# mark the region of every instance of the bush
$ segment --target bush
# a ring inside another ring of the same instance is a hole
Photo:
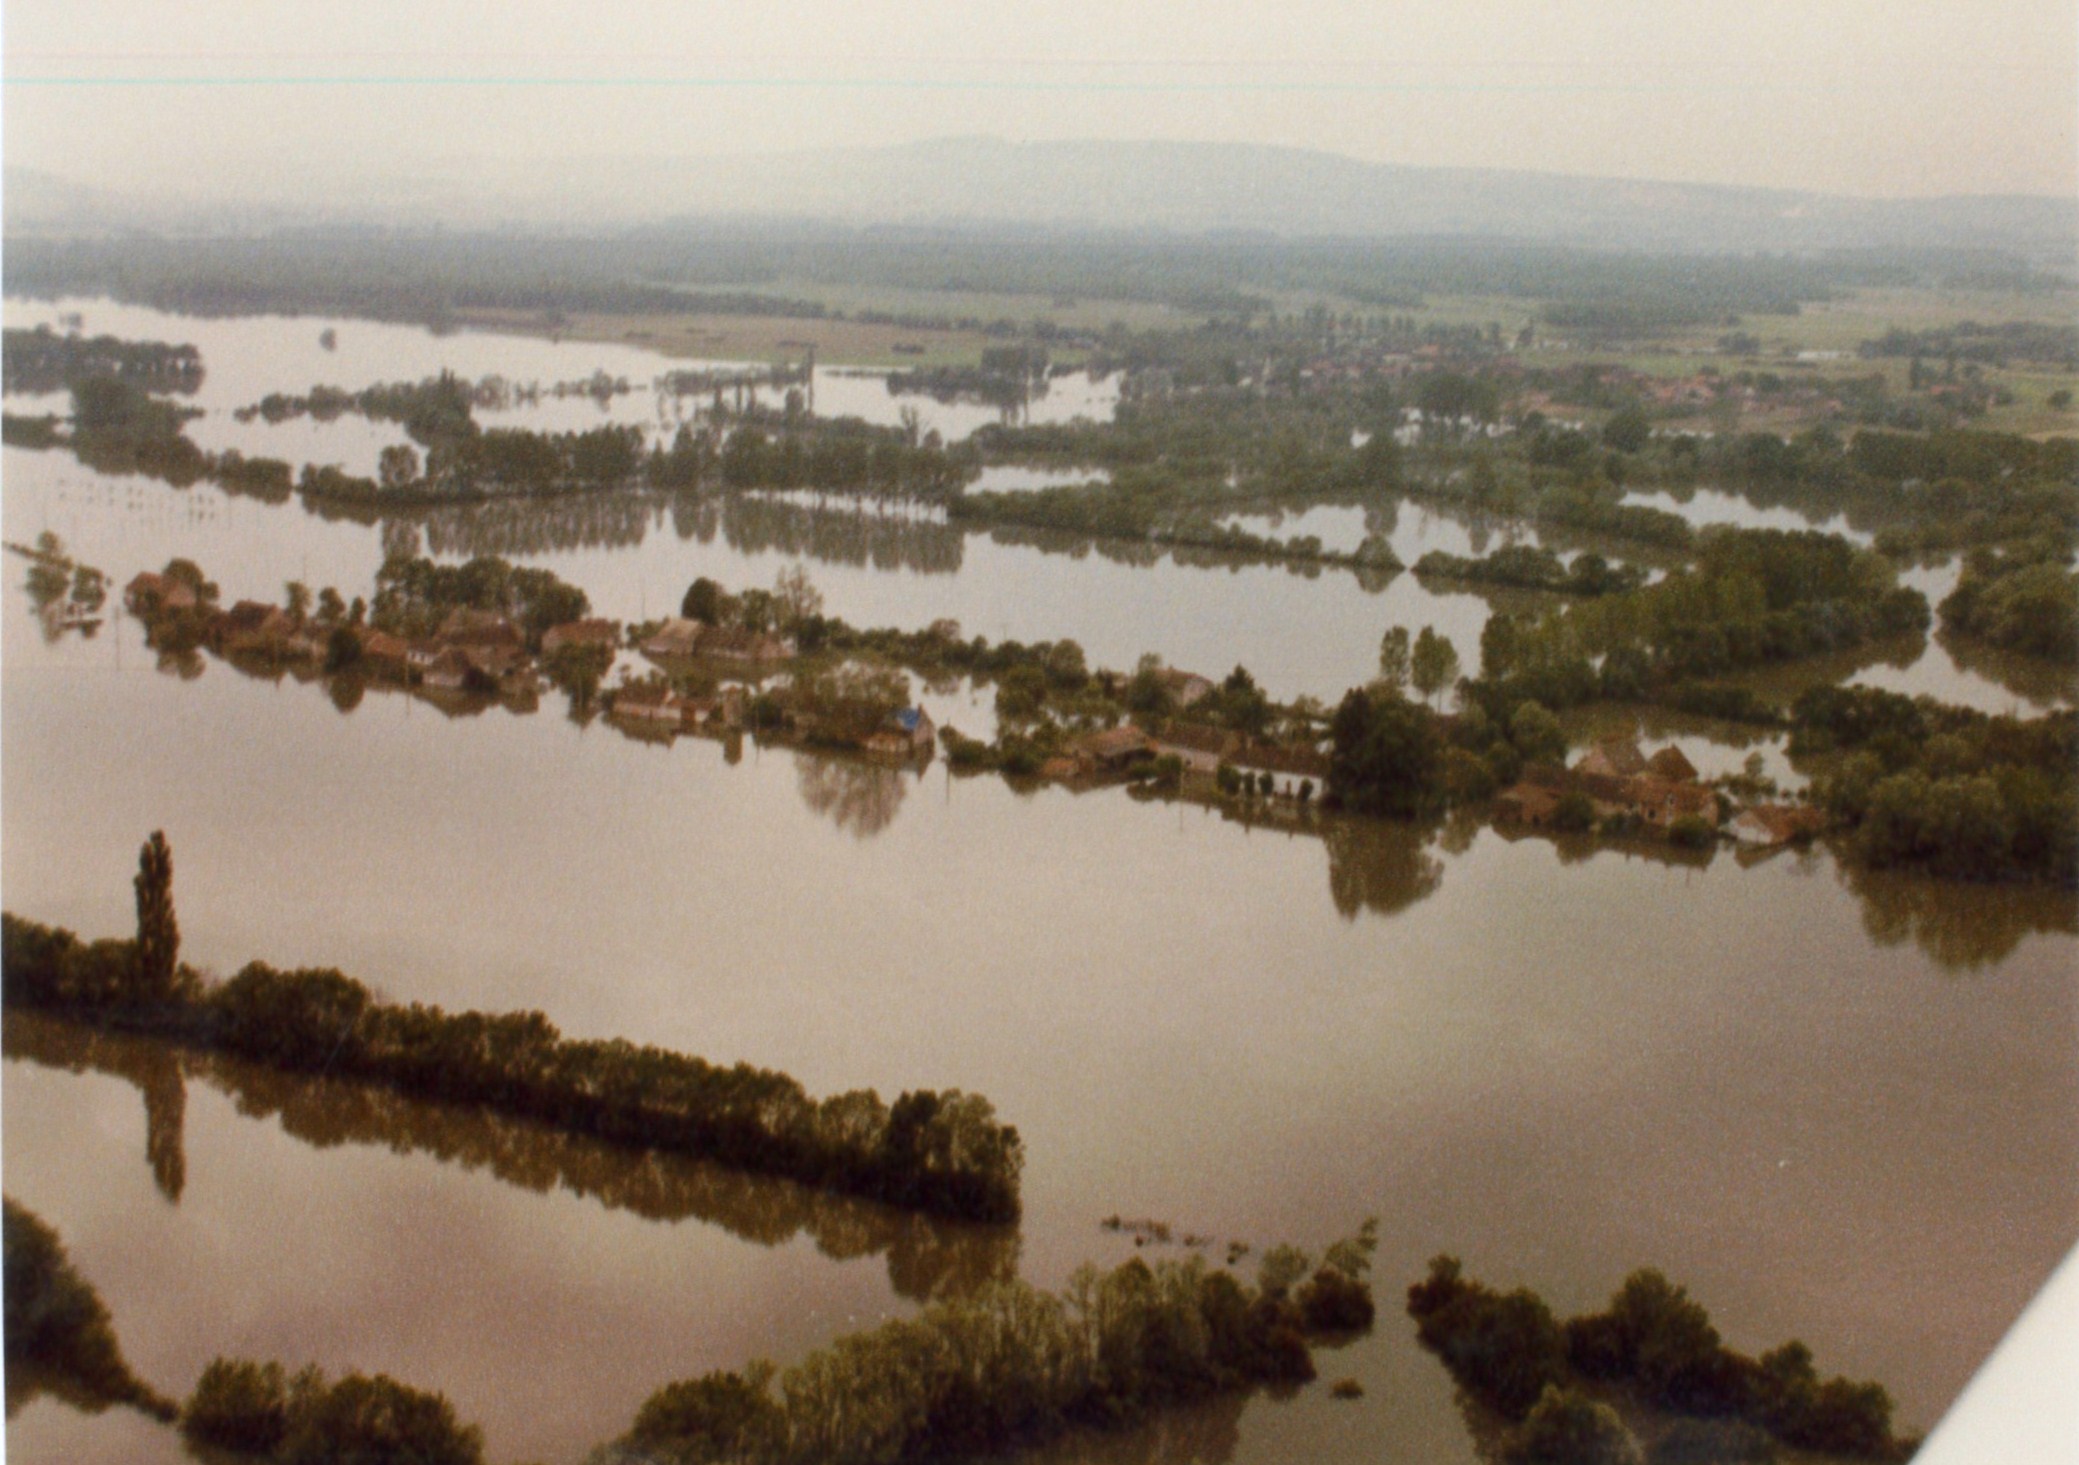
[[[1583,832],[1593,828],[1595,821],[1594,805],[1588,795],[1577,790],[1570,790],[1557,801],[1552,819],[1553,827],[1563,832]]]
[[[478,1465],[482,1458],[481,1430],[459,1424],[446,1397],[412,1389],[384,1375],[349,1374],[328,1388],[314,1369],[297,1376],[289,1402],[287,1431],[274,1457],[284,1465],[379,1465]]]
[[[1375,1317],[1375,1306],[1369,1286],[1337,1269],[1325,1267],[1320,1269],[1299,1289],[1296,1298],[1305,1327],[1309,1332],[1326,1333],[1361,1331],[1372,1327]]]
[[[626,1439],[638,1451],[669,1443],[673,1460],[687,1465],[706,1465],[710,1462],[732,1462],[770,1448],[784,1433],[784,1414],[769,1395],[770,1365],[754,1365],[746,1375],[719,1371],[666,1386],[644,1402]]]
[[[1642,1458],[1638,1443],[1613,1409],[1569,1390],[1547,1386],[1520,1426],[1504,1434],[1499,1455],[1503,1465],[1640,1465]]]
[[[270,1455],[278,1448],[288,1431],[288,1390],[282,1367],[273,1361],[264,1364],[218,1357],[206,1367],[181,1414],[180,1430],[194,1442],[249,1454]]]
[[[1418,1340],[1440,1356],[1460,1386],[1507,1419],[1522,1419],[1549,1386],[1566,1382],[1566,1346],[1560,1325],[1542,1300],[1524,1289],[1504,1295],[1463,1279],[1457,1259],[1446,1256],[1433,1259],[1429,1277],[1409,1289],[1408,1309],[1418,1322]]]

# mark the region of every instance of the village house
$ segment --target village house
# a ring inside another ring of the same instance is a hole
[[[1240,739],[1228,730],[1202,725],[1172,723],[1152,741],[1156,756],[1175,756],[1181,760],[1187,772],[1210,776],[1239,746]]]
[[[673,618],[665,621],[661,626],[642,641],[639,648],[644,654],[655,657],[689,657],[694,655],[706,628],[698,621],[682,618]]]
[[[360,633],[361,659],[374,672],[403,677],[408,673],[408,645],[400,638],[365,626]]]
[[[468,657],[461,648],[448,646],[433,648],[423,648],[426,653],[417,669],[420,681],[427,687],[443,690],[461,690],[467,686],[471,678],[472,666]],[[415,648],[414,655],[418,654],[420,648]]]
[[[140,572],[125,588],[125,606],[133,613],[145,616],[191,609],[198,604],[194,588],[183,580],[173,579],[151,572]]]
[[[475,679],[504,691],[532,690],[536,686],[531,664],[523,649],[502,644],[454,646],[462,655]]]
[[[408,645],[405,655],[405,663],[408,679],[422,679],[446,648],[433,641],[415,641]]]
[[[931,717],[920,707],[909,707],[892,712],[864,741],[865,750],[879,755],[905,759],[916,758],[929,759],[935,747],[936,730]]]
[[[1543,827],[1553,823],[1562,800],[1572,793],[1587,797],[1596,819],[1631,818],[1664,833],[1678,821],[1690,817],[1715,826],[1720,811],[1717,793],[1696,782],[1696,769],[1678,749],[1666,746],[1648,761],[1630,739],[1609,739],[1596,745],[1569,770],[1539,764],[1525,769],[1520,781],[1497,797],[1496,814],[1500,821]]]
[[[1646,764],[1646,772],[1673,783],[1693,783],[1699,780],[1699,772],[1680,749],[1671,744],[1653,754]]]
[[[524,651],[525,640],[519,628],[504,616],[463,606],[451,612],[442,623],[435,637],[437,641],[453,646],[501,646]]]
[[[1621,808],[1653,826],[1664,830],[1682,818],[1697,818],[1715,826],[1718,812],[1717,794],[1695,783],[1674,783],[1664,779],[1646,776],[1631,781]]]
[[[766,633],[750,631],[740,627],[712,627],[704,630],[698,638],[696,654],[703,657],[747,665],[770,665],[787,659],[795,653],[792,643]]]
[[[287,654],[307,660],[323,660],[329,652],[330,632],[316,623],[304,622],[286,637],[283,650]]]
[[[1599,777],[1621,779],[1634,777],[1647,771],[1647,761],[1636,742],[1627,738],[1610,738],[1598,742],[1573,766],[1576,773]]]
[[[1520,781],[1496,797],[1495,810],[1498,822],[1520,824],[1533,828],[1547,828],[1554,823],[1563,790],[1527,781]]]
[[[617,689],[612,696],[611,711],[615,717],[636,721],[666,722],[683,724],[684,715],[680,700],[663,682],[639,682]]]
[[[1749,848],[1772,848],[1815,835],[1823,829],[1824,817],[1820,810],[1808,806],[1788,805],[1754,805],[1740,812],[1731,822],[1730,831],[1738,843]]]
[[[1086,774],[1123,771],[1135,761],[1152,751],[1152,742],[1142,730],[1129,724],[1085,735],[1075,746],[1072,754],[1080,769]]]
[[[540,651],[545,658],[566,646],[599,646],[611,651],[617,650],[621,641],[620,626],[615,622],[604,619],[586,619],[562,624],[551,628],[543,634]]]
[[[210,643],[222,654],[280,655],[284,652],[289,638],[299,627],[283,608],[243,599],[212,619],[209,629]]]

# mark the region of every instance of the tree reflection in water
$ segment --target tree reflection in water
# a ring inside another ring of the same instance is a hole
[[[960,571],[964,553],[964,531],[928,514],[814,498],[803,500],[758,492],[726,496],[720,512],[721,531],[729,547],[745,554],[775,553],[831,564],[888,571],[905,570],[926,574],[951,574]]]
[[[2039,886],[1962,884],[1907,872],[1873,870],[1845,861],[1835,861],[1838,878],[1861,902],[1864,929],[1879,946],[1896,946],[1910,940],[1947,972],[1964,973],[1999,964],[2029,935],[2079,933],[2079,892]]]
[[[801,750],[795,754],[801,797],[808,808],[863,841],[880,833],[893,822],[908,792],[908,781],[902,768],[858,759]]]
[[[653,495],[629,492],[560,495],[552,498],[498,500],[426,511],[422,518],[426,544],[433,555],[465,559],[484,555],[513,559],[581,549],[618,549],[639,547],[662,503]]]
[[[148,1124],[147,1152],[161,1190],[177,1202],[184,1182],[184,1079],[195,1079],[223,1092],[249,1118],[279,1117],[285,1133],[318,1149],[358,1143],[429,1156],[537,1193],[561,1189],[652,1221],[699,1220],[761,1246],[778,1246],[805,1232],[824,1255],[839,1261],[886,1254],[890,1283],[899,1295],[919,1302],[963,1295],[1016,1274],[1020,1242],[1016,1229],[952,1223],[695,1161],[608,1145],[475,1110],[414,1100],[382,1086],[280,1072],[139,1037],[94,1031],[34,1011],[10,1010],[1,1034],[6,1057],[76,1073],[90,1071],[126,1079],[145,1094]]]
[[[1390,916],[1410,907],[1436,892],[1443,878],[1444,864],[1428,849],[1438,836],[1440,826],[1396,821],[1334,818],[1324,821],[1322,833],[1328,851],[1330,893],[1336,909],[1345,920],[1353,920],[1361,911]]]
[[[1122,1431],[1074,1434],[1058,1444],[1020,1456],[1026,1465],[1225,1465],[1238,1449],[1240,1417],[1258,1391],[1225,1394],[1202,1402],[1159,1410],[1146,1422]]]
[[[2079,700],[2079,679],[2071,671],[2045,659],[2023,655],[1945,630],[1936,632],[1935,639],[1959,669],[1986,679],[2029,704],[2027,712],[2037,712],[2058,706],[2070,706]]]

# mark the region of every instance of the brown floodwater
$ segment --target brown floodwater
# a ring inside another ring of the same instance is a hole
[[[1095,664],[1129,669],[1145,652],[1214,677],[1243,664],[1273,696],[1334,699],[1376,673],[1379,640],[1388,628],[1430,626],[1453,642],[1466,672],[1477,669],[1479,632],[1493,609],[1521,612],[1547,603],[1543,596],[1391,577],[1002,530],[987,534],[867,513],[625,495],[441,511],[379,525],[237,499],[205,484],[174,492],[159,483],[94,475],[64,456],[7,449],[1,473],[28,496],[8,523],[57,531],[88,561],[123,577],[180,552],[200,561],[230,594],[279,599],[283,579],[365,588],[388,544],[454,559],[485,552],[547,567],[587,589],[598,611],[631,621],[673,613],[691,580],[707,575],[734,589],[770,585],[782,567],[804,560],[832,610],[857,625],[918,628],[944,616],[994,640],[1076,639]],[[334,352],[317,345],[321,320],[272,317],[202,320],[101,301],[6,301],[7,324],[30,327],[76,311],[88,332],[197,343],[206,369],[189,435],[205,446],[372,471],[380,446],[406,440],[395,424],[235,421],[230,413],[272,392],[419,379],[440,370],[548,385],[606,373],[641,387],[600,407],[585,397],[553,398],[494,414],[499,424],[560,431],[602,420],[626,421],[668,436],[676,420],[651,383],[678,363],[632,347],[354,322],[340,323]],[[2072,680],[2031,659],[1936,637],[1913,637],[1858,680],[1995,712],[2073,705]],[[1527,527],[1467,520],[1412,501],[1237,517],[1240,526],[1285,537],[1317,533],[1328,548],[1352,548],[1366,533],[1382,533],[1409,565],[1430,549],[1470,555],[1542,539]],[[816,409],[891,424],[908,407],[951,440],[998,416],[994,409],[889,393],[881,376],[819,367]],[[1704,523],[1805,527],[1796,512],[1705,489],[1641,500]],[[1028,412],[1034,422],[1110,415],[1113,389],[1078,374],[1056,380]],[[1561,535],[1541,540],[1559,551],[1659,563],[1642,548]],[[1936,601],[1954,585],[1955,565],[1906,576]],[[10,412],[65,411],[63,398],[9,398]],[[1837,519],[1819,527],[1867,538]]]
[[[1320,1364],[1367,1389],[1353,1405],[1316,1388],[1193,1411],[1064,1459],[1473,1461],[1448,1378],[1414,1343],[1397,1296],[1444,1249],[1492,1282],[1534,1285],[1565,1312],[1596,1305],[1638,1265],[1683,1280],[1741,1349],[1803,1337],[1825,1368],[1884,1381],[1909,1428],[1931,1425],[2079,1233],[2079,921],[2067,897],[1947,886],[1848,871],[1823,849],[1755,861],[1321,819],[1247,823],[1195,805],[894,770],[751,744],[640,741],[568,718],[554,693],[528,716],[371,691],[345,712],[319,686],[208,661],[161,669],[128,619],[48,642],[29,612],[14,560],[0,598],[0,879],[8,909],[100,936],[129,930],[136,846],[155,827],[172,840],[184,957],[226,975],[248,959],[341,967],[396,999],[544,1012],[573,1035],[623,1035],[787,1070],[817,1093],[930,1085],[984,1092],[1026,1138],[1026,1218],[1013,1236],[950,1229],[696,1166],[672,1166],[386,1096],[10,1018],[1,1102],[7,1191],[51,1222],[104,1298],[136,1371],[176,1395],[220,1352],[383,1372],[447,1393],[499,1460],[576,1460],[663,1382],[765,1355],[780,1361],[1010,1267],[1041,1286],[1134,1251],[1102,1218],[1151,1217],[1214,1241],[1324,1243],[1379,1215],[1381,1326]],[[1334,579],[1079,560],[970,537],[957,570],[816,566],[834,610],[858,622],[959,615],[979,597],[1033,638],[1177,594],[1219,635],[1285,615],[1294,642],[1339,636]],[[376,530],[164,485],[98,481],[55,457],[6,452],[6,537],[51,527],[119,578],[186,547],[233,593],[276,593],[288,577],[364,588],[381,550]],[[8,1421],[11,1460],[181,1458],[174,1435],[121,1410],[91,1417],[46,1397]],[[642,541],[696,546],[737,585],[772,577],[723,535],[681,540],[666,513]],[[644,551],[606,543],[560,554],[601,572]]]

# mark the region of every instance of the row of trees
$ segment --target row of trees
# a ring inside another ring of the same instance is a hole
[[[1315,1377],[1309,1341],[1368,1329],[1374,1313],[1367,1278],[1376,1232],[1370,1223],[1358,1236],[1331,1248],[1319,1267],[1292,1247],[1269,1252],[1254,1288],[1196,1258],[1149,1265],[1138,1257],[1106,1273],[1086,1265],[1059,1295],[1013,1280],[838,1341],[779,1374],[767,1363],[670,1384],[646,1400],[627,1435],[594,1458],[781,1465],[855,1461],[904,1462],[978,1457],[1045,1442],[1076,1426],[1116,1428],[1160,1407],[1259,1384],[1301,1382]]]
[[[1006,1222],[1018,1218],[1022,1141],[981,1095],[924,1090],[903,1093],[891,1106],[870,1089],[813,1101],[794,1078],[741,1063],[727,1069],[692,1056],[624,1041],[567,1041],[541,1013],[447,1013],[435,1006],[385,1004],[335,969],[283,971],[255,962],[213,987],[180,963],[170,890],[171,862],[161,835],[144,849],[137,885],[138,939],[83,943],[70,932],[7,915],[0,923],[0,971],[7,1003],[66,1011],[79,1019],[149,1031],[292,1071],[329,1071],[370,1079],[434,1100],[480,1106],[615,1143],[697,1156],[899,1206],[972,1220]]]
[[[384,1375],[348,1374],[331,1382],[313,1365],[289,1376],[280,1365],[219,1357],[208,1364],[180,1413],[179,1429],[192,1444],[283,1465],[332,1465],[336,1462],[408,1462],[412,1465],[478,1465],[482,1458],[481,1428],[460,1423],[446,1396],[414,1389]]]
[[[1809,1348],[1792,1340],[1756,1359],[1726,1347],[1704,1308],[1655,1270],[1635,1271],[1613,1296],[1607,1310],[1562,1321],[1528,1288],[1503,1294],[1464,1276],[1458,1258],[1438,1256],[1425,1278],[1408,1288],[1407,1305],[1423,1345],[1438,1355],[1462,1388],[1505,1420],[1527,1422],[1537,1411],[1558,1414],[1553,1395],[1576,1394],[1588,1381],[1626,1386],[1648,1404],[1683,1415],[1742,1421],[1793,1448],[1880,1462],[1905,1460],[1914,1444],[1891,1433],[1891,1400],[1881,1385],[1818,1377]],[[1559,1456],[1554,1461],[1593,1457]]]
[[[45,325],[32,329],[9,328],[0,333],[0,377],[8,394],[60,392],[90,378],[110,377],[142,391],[193,395],[201,386],[205,373],[200,352],[194,345],[124,340],[107,335],[56,334]]]
[[[1555,552],[1545,547],[1507,546],[1482,557],[1467,558],[1440,551],[1426,552],[1413,567],[1418,576],[1570,594],[1589,597],[1635,590],[1646,584],[1646,570],[1636,565],[1611,566],[1600,554],[1580,553],[1570,565],[1564,564]]]
[[[478,556],[458,565],[443,564],[428,557],[390,556],[377,571],[369,618],[379,629],[408,638],[430,635],[451,612],[462,608],[507,616],[520,628],[530,645],[538,645],[542,634],[553,627],[587,617],[591,605],[584,591],[543,568],[514,565],[497,556]]]

